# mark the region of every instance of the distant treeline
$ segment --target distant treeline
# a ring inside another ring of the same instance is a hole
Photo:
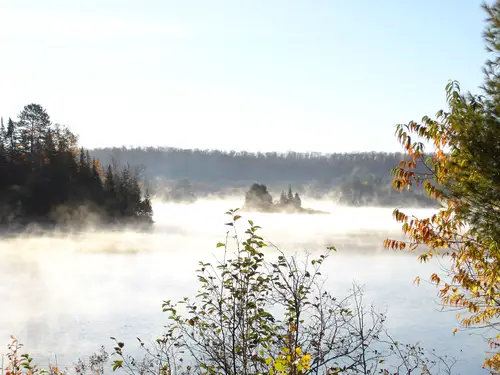
[[[89,152],[77,146],[77,137],[67,128],[52,123],[48,114],[40,105],[31,104],[24,107],[15,121],[10,118],[5,122],[1,119],[0,128],[0,225],[15,224],[23,225],[38,222],[46,224],[54,224],[63,222],[72,224],[85,220],[90,216],[108,222],[133,222],[152,223],[152,207],[148,196],[143,196],[139,184],[137,171],[128,166],[121,168],[110,164],[103,169],[98,159],[90,156]]]
[[[391,171],[404,157],[402,153],[367,152],[322,154],[318,153],[276,152],[259,153],[211,150],[192,150],[167,147],[163,148],[146,147],[136,148],[100,148],[91,150],[91,155],[107,163],[117,160],[123,163],[129,163],[143,167],[151,188],[157,195],[169,200],[192,202],[199,196],[229,191],[233,188],[245,189],[248,185],[255,182],[265,184],[272,190],[279,191],[291,184],[298,187],[298,192],[317,196],[332,195],[341,203],[352,205],[398,205],[413,204],[424,206],[435,204],[423,194],[413,191],[398,192],[393,190],[391,184]]]
[[[315,183],[329,185],[337,182],[346,176],[357,174],[372,174],[389,177],[391,169],[395,167],[403,158],[403,154],[397,153],[370,152],[364,153],[336,153],[330,154],[289,152],[284,154],[273,152],[261,153],[209,150],[146,147],[142,148],[122,148],[100,148],[91,150],[91,155],[100,159],[104,163],[110,163],[113,158],[122,162],[145,166],[149,177],[160,176],[174,180],[187,179],[193,181],[217,180],[222,181],[263,181],[267,182],[288,181],[303,184]]]

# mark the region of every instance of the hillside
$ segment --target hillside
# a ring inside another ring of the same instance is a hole
[[[285,154],[273,152],[261,153],[209,150],[196,150],[172,148],[127,148],[120,148],[102,148],[90,150],[91,155],[109,164],[116,162],[138,166],[149,182],[148,188],[158,196],[168,200],[192,202],[198,197],[210,194],[239,194],[254,182],[265,184],[271,191],[276,192],[287,189],[290,184],[297,187],[299,193],[318,198],[328,196],[342,203],[352,205],[410,205],[427,206],[433,203],[418,191],[397,192],[392,189],[390,171],[404,158],[402,153],[367,152],[363,153],[334,153],[330,154],[289,152]]]

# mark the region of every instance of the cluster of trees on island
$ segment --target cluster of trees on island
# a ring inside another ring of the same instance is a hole
[[[98,159],[92,158],[87,150],[78,147],[77,138],[68,128],[53,123],[45,109],[37,104],[28,104],[20,112],[16,121],[10,118],[5,123],[2,118],[0,125],[0,225],[26,225],[34,222],[48,224],[75,223],[85,221],[91,215],[95,219],[108,223],[123,223],[127,222],[152,223],[153,212],[149,196],[141,191],[138,172],[127,165],[121,168],[116,164],[102,168]]]
[[[302,200],[297,192],[293,192],[291,187],[289,187],[288,192],[282,191],[279,201],[275,203],[272,196],[269,192],[267,186],[263,184],[254,183],[246,193],[245,198],[244,209],[248,210],[264,212],[274,212],[297,213],[326,213],[324,212],[302,207]]]
[[[296,209],[300,209],[302,206],[302,201],[298,193],[296,191],[294,195],[291,187],[289,187],[289,189],[287,193],[284,191],[281,192],[279,204],[283,207],[292,207]]]

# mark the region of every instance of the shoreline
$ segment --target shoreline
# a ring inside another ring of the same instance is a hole
[[[91,223],[72,223],[60,224],[44,220],[39,220],[37,221],[31,221],[27,223],[18,223],[0,224],[0,239],[8,237],[14,237],[22,235],[33,236],[48,235],[75,235],[83,233],[90,230],[99,231],[104,230],[117,232],[132,228],[139,232],[148,232],[153,231],[155,222],[148,223],[139,221],[137,222],[132,221],[128,222],[112,223],[101,222]]]
[[[331,212],[312,209],[310,208],[291,209],[277,208],[273,208],[263,209],[247,207],[242,207],[240,212],[256,212],[260,213],[281,214],[298,214],[305,215],[303,214],[318,215],[331,214]]]

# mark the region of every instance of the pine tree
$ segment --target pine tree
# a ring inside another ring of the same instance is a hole
[[[82,147],[79,152],[79,167],[81,171],[82,171],[88,168],[87,160],[86,158],[86,154],[84,148]]]
[[[99,206],[103,204],[105,198],[104,193],[104,189],[102,181],[100,174],[99,166],[94,159],[91,164],[92,165],[91,170],[91,195],[94,202]]]
[[[129,180],[129,184],[127,194],[128,192],[128,199],[127,216],[134,217],[140,214],[141,208],[141,192],[138,180],[137,173],[131,173]]]
[[[117,213],[118,209],[118,201],[117,188],[115,174],[111,165],[108,166],[105,173],[104,182],[104,190],[105,208],[108,215],[110,219],[116,219],[118,215]]]
[[[285,205],[288,204],[288,199],[286,194],[283,190],[281,193],[280,199],[280,203],[281,205]]]
[[[6,130],[4,125],[3,116],[0,120],[0,151],[3,155],[4,154],[6,147],[7,141],[7,137]]]
[[[46,135],[45,142],[45,152],[46,150],[48,154],[54,154],[56,151],[56,146],[54,140],[54,133],[50,128]]]
[[[21,138],[23,151],[28,152],[32,154],[45,144],[45,137],[51,125],[50,118],[44,108],[37,104],[30,104],[25,106],[18,116],[18,121],[17,125]]]
[[[15,154],[17,149],[17,132],[16,125],[13,120],[10,117],[7,124],[7,131],[6,133],[7,141],[9,145],[9,152],[11,156]]]
[[[145,196],[140,205],[140,218],[147,223],[152,223],[153,221],[153,212],[152,205],[150,197],[149,190],[146,190]]]
[[[116,184],[113,171],[111,165],[108,165],[105,175],[104,190],[109,193],[114,197],[116,194]]]
[[[293,204],[295,208],[300,209],[301,207],[301,199],[298,194],[297,191],[294,196]]]

